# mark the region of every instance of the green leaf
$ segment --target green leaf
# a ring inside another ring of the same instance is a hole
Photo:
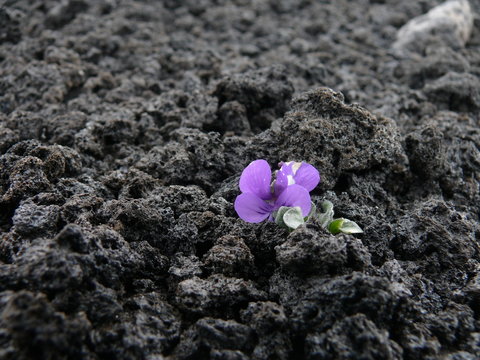
[[[333,209],[333,205],[330,201],[326,200],[324,201],[323,201],[321,206],[322,206],[323,213],[318,214],[318,220],[319,220],[322,227],[325,228],[333,221],[334,212]]]
[[[332,221],[328,224],[328,229],[331,233],[335,235],[341,232],[341,228],[344,221],[343,217],[339,219],[336,219]]]
[[[340,230],[341,230],[342,233],[349,234],[363,233],[363,231],[359,226],[359,225],[352,221],[345,218]]]
[[[275,219],[275,223],[281,226],[288,226],[284,223],[284,219],[283,218],[285,213],[290,209],[291,209],[290,207],[282,206],[273,214]]]
[[[363,230],[354,222],[350,220],[342,218],[341,218],[333,220],[328,226],[328,229],[331,233],[335,235],[339,233],[350,234],[363,233]]]
[[[297,228],[301,225],[305,223],[304,217],[303,217],[301,208],[299,207],[292,207],[294,208],[290,208],[284,213],[283,217],[283,221],[286,226],[292,229],[296,229]]]
[[[307,216],[304,218],[305,222],[313,216],[315,215],[316,211],[316,206],[312,201],[311,203],[311,209]]]

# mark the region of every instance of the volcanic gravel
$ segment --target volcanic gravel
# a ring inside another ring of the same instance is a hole
[[[2,0],[0,10],[0,360],[46,359],[242,360],[247,359],[410,359],[479,360],[480,356],[480,0],[165,0]],[[233,208],[241,171],[254,159],[265,159],[274,167],[281,161],[306,161],[319,169],[322,181],[312,193],[312,202],[332,201],[337,215],[357,222],[365,232],[358,235],[331,235],[314,221],[289,232],[271,222],[252,224],[240,220]]]

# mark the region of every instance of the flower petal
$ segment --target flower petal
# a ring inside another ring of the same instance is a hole
[[[278,196],[284,191],[286,187],[294,183],[294,175],[293,171],[292,166],[293,163],[281,163],[281,167],[279,171],[276,172],[276,178],[274,186],[275,195]]]
[[[313,166],[307,163],[303,162],[299,169],[296,172],[294,177],[295,183],[302,186],[310,192],[317,186],[320,181],[320,175],[317,169]]]
[[[285,189],[288,185],[288,179],[287,175],[283,172],[282,171],[278,171],[276,174],[276,179],[274,185],[274,191],[276,196],[279,196]]]
[[[297,184],[294,184],[289,186],[283,191],[275,202],[274,209],[280,208],[281,206],[294,207],[299,206],[302,210],[302,214],[304,217],[308,215],[310,211],[311,207],[311,201],[309,193],[305,188]]]
[[[266,219],[270,215],[273,210],[273,206],[252,193],[244,193],[237,196],[234,205],[235,209],[240,218],[247,222],[253,223],[257,223],[262,221]]]
[[[239,186],[242,193],[252,193],[256,195],[261,199],[268,200],[272,198],[272,194],[270,190],[271,176],[271,169],[267,161],[263,160],[256,160],[252,162],[244,169],[240,178]]]

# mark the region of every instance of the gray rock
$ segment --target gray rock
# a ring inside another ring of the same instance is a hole
[[[342,173],[363,171],[378,166],[383,166],[392,170],[401,167],[405,159],[397,126],[394,122],[388,119],[375,116],[360,106],[345,104],[343,95],[326,88],[320,88],[297,96],[292,103],[293,110],[287,113],[280,129],[259,135],[251,145],[249,150],[261,154],[263,158],[272,159],[272,163],[283,161],[305,161],[320,169],[322,174],[322,181],[318,186],[322,189],[331,189]]]
[[[50,234],[56,230],[58,221],[60,217],[60,207],[56,205],[51,205],[47,206],[43,205],[38,205],[30,201],[24,201],[17,208],[13,217],[14,230],[19,234],[25,236],[32,235],[37,236],[41,234],[46,235]]]
[[[249,249],[241,238],[229,235],[227,235],[217,240],[216,245],[209,250],[204,257],[204,263],[207,269],[209,269],[215,273],[222,273],[227,276],[242,277],[248,277],[248,275],[252,274],[254,265],[254,258]]]
[[[83,12],[88,9],[88,3],[84,1],[80,0],[63,0],[49,11],[45,20],[46,25],[50,28],[55,29],[59,28],[67,24],[75,18],[77,14]]]
[[[430,45],[445,44],[456,48],[464,46],[470,37],[473,26],[473,12],[468,0],[449,0],[431,9],[428,13],[411,20],[397,31],[397,39],[393,45],[393,49],[404,50],[411,50],[423,53],[426,47]]]
[[[250,124],[247,117],[247,111],[245,106],[237,101],[227,101],[219,107],[218,111],[218,115],[216,121],[212,125],[212,129],[219,131],[223,133],[231,132],[237,135],[248,134],[251,130]]]
[[[175,358],[182,359],[189,359],[198,357],[202,354],[206,353],[208,358],[233,360],[238,359],[246,359],[245,353],[249,353],[252,349],[255,343],[253,331],[247,326],[238,323],[233,320],[226,320],[210,318],[203,318],[198,321],[184,333],[175,353]]]
[[[11,130],[10,128],[0,127],[0,153],[3,153],[2,154],[6,151],[13,145],[19,141],[19,139],[18,132],[16,131]]]
[[[328,274],[341,273],[347,261],[347,245],[344,236],[334,236],[327,233],[322,229],[316,229],[300,227],[289,235],[288,240],[275,248],[277,260],[282,268],[286,271],[292,271],[298,273],[302,273],[319,275]]]
[[[220,109],[226,103],[234,101],[244,106],[246,110],[246,114],[251,127],[254,132],[259,132],[268,128],[275,119],[282,116],[288,108],[293,92],[293,86],[286,77],[284,68],[272,66],[237,76],[226,77],[218,83],[214,95],[218,98]],[[226,125],[222,130],[225,131],[229,129]]]
[[[8,331],[10,335],[6,338],[0,354],[8,358],[15,357],[25,359],[38,357],[47,358],[60,357],[78,359],[88,355],[88,350],[85,341],[92,326],[82,312],[69,317],[61,312],[57,312],[45,295],[24,291],[18,293],[4,292],[0,294],[0,329],[4,332]]]
[[[341,1],[283,0],[175,0],[153,1],[114,0],[6,1],[0,10],[0,359],[80,359],[157,360],[342,358],[480,359],[479,203],[480,145],[478,85],[479,53],[478,1],[404,0]],[[365,232],[361,235],[333,237],[311,222],[291,233],[272,222],[249,224],[238,218],[233,206],[242,169],[252,160],[265,158],[274,169],[280,160],[308,161],[319,169],[323,181],[310,195],[317,205],[326,198],[334,203],[336,215],[356,221]]]
[[[399,359],[403,359],[403,352],[401,347],[394,341],[390,339],[390,335],[386,330],[378,329],[375,324],[362,314],[358,314],[346,318],[339,321],[330,329],[326,332],[321,334],[311,333],[307,335],[305,346],[305,359],[350,359],[353,357],[358,357],[368,359],[386,359],[390,360]]]
[[[3,42],[17,43],[21,40],[22,34],[20,30],[20,26],[19,21],[9,14],[9,13],[6,9],[2,7],[0,11],[0,23],[2,24],[2,28],[0,31],[0,44],[5,43]]]
[[[427,83],[424,89],[425,92],[432,102],[446,105],[439,105],[444,109],[460,111],[465,111],[474,110],[480,108],[480,81],[476,75],[465,73],[450,72],[430,83]]]
[[[247,308],[241,312],[242,321],[254,329],[259,334],[270,334],[276,331],[280,331],[286,327],[288,322],[288,319],[282,306],[270,301],[264,302],[255,302],[249,303]]]
[[[252,282],[236,278],[230,278],[219,274],[215,274],[206,279],[201,279],[197,277],[180,282],[176,290],[176,300],[179,306],[186,312],[200,315],[210,313],[221,314],[230,316],[236,312],[236,308],[241,305],[253,301],[261,300],[265,298],[265,293],[258,290]]]
[[[51,184],[44,170],[44,162],[37,158],[30,155],[16,161],[9,171],[8,178],[8,190],[2,195],[2,202],[16,202],[20,200],[39,193],[50,188]]]
[[[202,263],[195,255],[185,256],[181,253],[180,253],[171,261],[171,265],[168,271],[175,281],[179,282],[186,279],[196,277],[202,275]]]
[[[423,179],[427,179],[431,178],[435,179],[441,176],[445,173],[446,148],[442,133],[434,126],[428,126],[428,125],[412,133],[408,134],[405,140],[406,144],[406,150],[409,157],[411,167],[413,171],[421,175]]]

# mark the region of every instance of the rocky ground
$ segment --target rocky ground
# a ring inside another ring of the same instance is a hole
[[[0,359],[418,359],[471,360],[480,358],[480,189],[480,0],[454,0],[440,7],[441,0],[166,0],[162,1],[104,0],[2,0],[0,18]],[[311,196],[318,205],[326,198],[334,203],[337,214],[359,223],[365,234],[332,236],[314,222],[289,233],[272,223],[248,224],[238,218],[233,208],[241,171],[250,161],[262,158],[274,166],[280,161],[306,161],[320,170],[322,181]]]

